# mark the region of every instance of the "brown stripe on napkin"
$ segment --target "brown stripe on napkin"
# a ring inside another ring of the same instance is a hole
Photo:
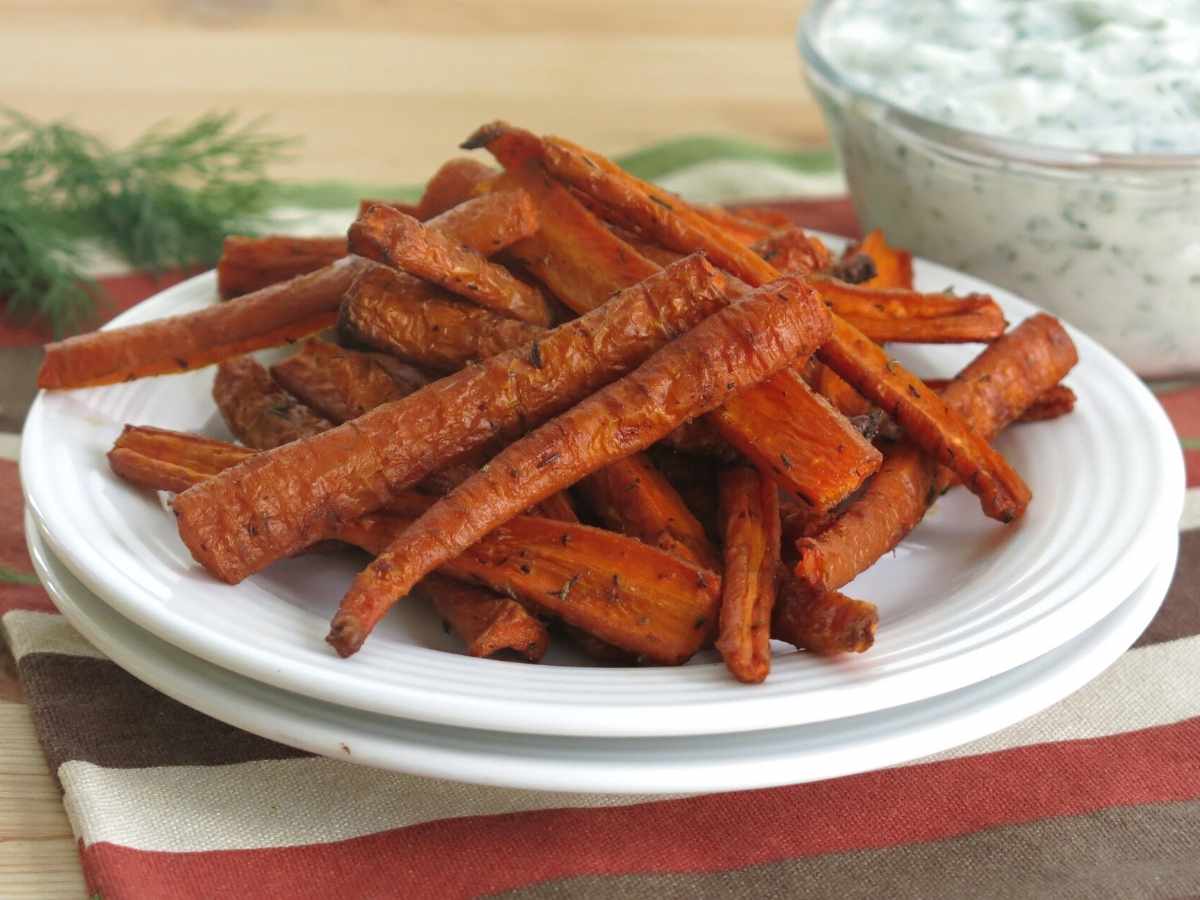
[[[1149,626],[1133,646],[1138,647],[1160,643],[1200,634],[1200,529],[1181,533],[1179,556],[1176,569],[1169,592],[1162,606]]]
[[[1157,897],[1191,896],[1200,889],[1200,858],[1196,854],[1195,834],[1200,834],[1200,801],[1114,808],[986,830],[953,839],[784,860],[730,871],[573,877],[539,884],[498,895],[521,900],[606,900],[611,897],[656,899],[666,898],[719,897],[861,898],[888,897],[894,900],[921,900],[931,897],[986,897],[995,900],[1024,900],[1031,897],[1080,898],[1141,896],[1149,883],[1155,885]]]
[[[218,765],[265,759],[286,759],[312,755],[250,734],[220,722],[171,699],[129,675],[110,661],[51,653],[29,653],[16,664],[27,703],[37,712],[40,738],[52,773],[66,760],[84,761],[111,768],[132,768],[173,765]]]

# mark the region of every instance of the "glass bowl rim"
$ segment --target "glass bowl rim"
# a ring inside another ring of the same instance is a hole
[[[1060,147],[1010,139],[946,124],[903,108],[875,93],[852,84],[832,61],[818,47],[818,33],[823,17],[837,0],[813,0],[798,21],[796,41],[810,81],[816,81],[836,94],[848,96],[879,109],[888,119],[919,138],[948,150],[991,159],[995,162],[1060,170],[1064,172],[1111,169],[1148,173],[1156,171],[1166,173],[1200,169],[1200,153],[1169,154],[1115,153]]]

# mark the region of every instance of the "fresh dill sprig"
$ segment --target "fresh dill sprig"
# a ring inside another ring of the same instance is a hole
[[[78,324],[92,308],[99,288],[81,274],[77,244],[84,239],[115,254],[134,267],[155,272],[175,267],[212,264],[218,257],[224,236],[258,231],[277,187],[267,176],[268,166],[283,157],[291,141],[263,133],[259,119],[240,126],[232,114],[209,114],[184,127],[157,126],[124,149],[114,149],[96,137],[63,122],[41,123],[13,111],[0,111],[0,296],[6,299],[6,313],[19,317],[45,317],[58,334]]]

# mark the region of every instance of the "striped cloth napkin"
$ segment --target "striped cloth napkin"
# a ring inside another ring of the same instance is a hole
[[[50,769],[58,774],[90,891],[100,897],[459,897],[493,894],[536,897],[1011,897],[1166,897],[1200,893],[1200,641],[1200,386],[1162,395],[1187,451],[1189,492],[1178,569],[1165,606],[1136,645],[1097,680],[1051,709],[998,734],[930,759],[878,772],[804,785],[673,799],[529,792],[468,785],[382,772],[313,756],[239,731],[172,701],[123,672],[69,628],[37,584],[25,550],[17,466],[0,459],[0,618]],[[788,204],[802,223],[838,231],[853,226],[848,204],[839,200]],[[133,275],[109,284],[126,304],[145,295],[154,285]],[[0,439],[0,455],[15,457],[15,439]]]

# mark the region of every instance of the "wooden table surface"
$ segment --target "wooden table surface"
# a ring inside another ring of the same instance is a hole
[[[65,117],[119,143],[164,119],[186,121],[207,110],[270,116],[272,130],[305,138],[298,156],[275,173],[288,179],[394,183],[420,182],[477,125],[494,117],[565,135],[613,154],[669,137],[700,133],[737,136],[784,148],[823,145],[825,138],[818,111],[802,85],[792,35],[804,0],[609,0],[600,4],[553,0],[380,3],[375,0],[300,3],[283,0],[0,0],[0,102],[40,118]],[[56,898],[85,896],[73,838],[8,663],[0,668],[0,897]]]

